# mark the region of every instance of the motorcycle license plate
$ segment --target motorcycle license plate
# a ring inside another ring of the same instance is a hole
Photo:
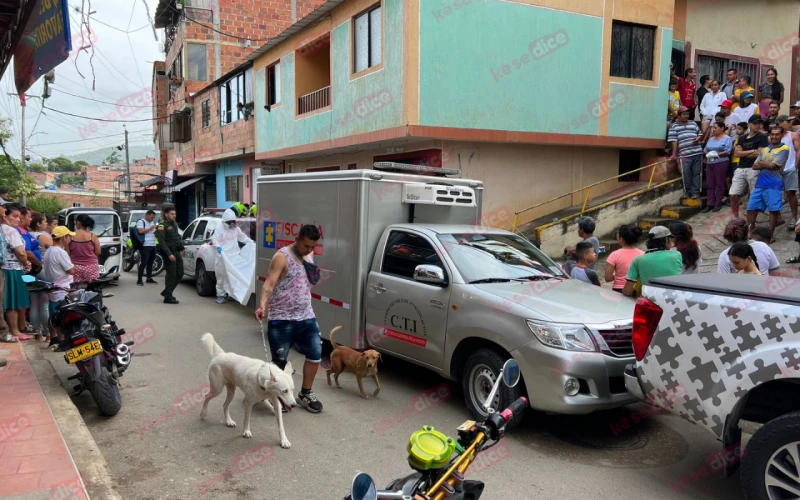
[[[100,340],[93,340],[93,341],[68,350],[65,354],[65,359],[70,365],[86,359],[103,352]]]
[[[462,425],[457,428],[458,431],[467,431],[476,425],[476,421],[472,420],[465,421]]]

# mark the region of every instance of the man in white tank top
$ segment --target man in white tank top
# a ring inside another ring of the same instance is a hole
[[[798,157],[797,153],[800,148],[800,134],[792,132],[791,118],[785,115],[781,115],[776,118],[776,125],[780,126],[783,130],[784,135],[781,142],[789,148],[789,157],[783,171],[783,176],[785,185],[784,189],[791,208],[792,219],[787,226],[787,230],[793,230],[797,224],[798,212],[798,203],[797,199],[798,185]]]
[[[312,225],[305,225],[300,230],[294,244],[280,249],[272,259],[266,279],[260,294],[259,306],[254,313],[257,321],[268,320],[267,336],[269,342],[272,360],[280,369],[284,369],[292,345],[297,345],[306,357],[303,369],[303,380],[302,389],[297,398],[297,402],[313,413],[319,413],[323,407],[312,391],[312,386],[322,355],[322,343],[319,327],[311,303],[311,285],[302,261],[313,263],[312,252],[321,236],[317,227]]]

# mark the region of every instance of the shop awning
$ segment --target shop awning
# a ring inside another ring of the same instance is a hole
[[[183,189],[200,181],[205,179],[205,176],[198,176],[200,177],[195,177],[174,186],[172,189],[173,192],[178,192]]]

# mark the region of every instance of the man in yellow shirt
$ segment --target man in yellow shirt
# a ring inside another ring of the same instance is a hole
[[[740,80],[736,90],[731,98],[734,102],[732,109],[735,112],[741,101],[741,97],[740,97],[743,92],[749,92],[755,95],[755,90],[751,86],[751,77],[747,75],[743,75]]]

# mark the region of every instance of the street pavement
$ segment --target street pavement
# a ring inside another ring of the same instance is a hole
[[[427,423],[451,436],[469,416],[458,389],[429,371],[386,356],[380,366],[381,392],[377,398],[361,400],[353,374],[341,375],[342,390],[328,386],[322,371],[315,382],[315,392],[325,407],[321,414],[312,414],[299,407],[283,418],[292,449],[280,449],[275,417],[262,404],[254,407],[251,439],[242,438],[242,396],[238,393],[230,408],[237,428],[225,427],[222,415],[223,396],[211,401],[206,421],[199,420],[209,360],[199,337],[210,331],[224,350],[256,358],[265,357],[259,330],[250,310],[236,303],[217,305],[212,298],[198,297],[191,281],[185,280],[174,293],[181,303],[176,306],[163,304],[159,294],[164,275],[158,277],[159,285],[135,286],[135,276],[129,273],[106,291],[116,295],[105,300],[117,322],[137,340],[132,365],[122,378],[123,409],[115,418],[100,417],[88,392],[72,398],[105,458],[120,494],[127,499],[342,499],[356,471],[368,471],[380,486],[411,472],[405,459],[408,436]],[[676,416],[642,414],[644,405],[631,405],[626,408],[579,417],[559,417],[530,412],[523,423],[469,470],[467,477],[486,481],[485,499],[547,499],[665,499],[682,498],[741,499],[737,475],[726,480],[713,474],[714,458],[721,446],[710,434]],[[61,355],[44,351],[44,358],[51,360],[66,388],[72,385],[65,377],[74,374]],[[302,356],[295,351],[290,359],[298,370],[294,380],[299,390]],[[365,380],[366,391],[371,394],[373,382]],[[529,390],[536,384],[526,381]]]

